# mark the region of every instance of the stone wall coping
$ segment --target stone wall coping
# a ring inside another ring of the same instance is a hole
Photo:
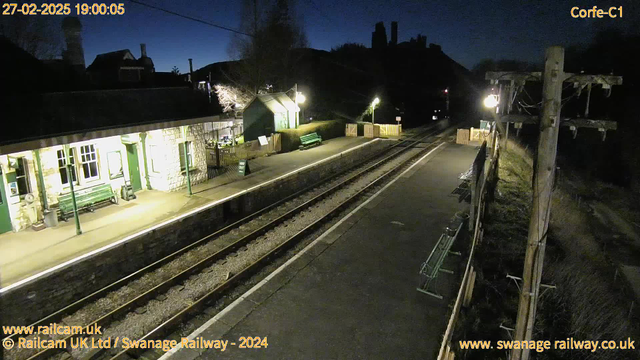
[[[170,219],[164,221],[153,225],[147,228],[125,237],[119,240],[84,254],[26,278],[2,288],[0,288],[0,295],[9,292],[60,269],[106,251],[165,226],[196,214],[215,206],[285,178],[320,164],[342,156],[350,152],[372,144],[382,139],[376,138],[362,144],[304,166],[259,184],[235,193],[222,199],[216,200]]]

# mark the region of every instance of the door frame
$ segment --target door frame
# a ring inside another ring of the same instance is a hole
[[[129,174],[129,179],[134,192],[142,190],[142,178],[140,173],[139,156],[138,157],[137,142],[132,144],[125,144],[126,151],[127,157],[127,166]],[[136,169],[131,169],[132,161],[135,160],[134,164]],[[133,150],[130,152],[129,150]]]
[[[0,234],[8,232],[13,230],[11,219],[10,211],[8,201],[6,194],[6,190],[5,185],[4,176],[1,166],[0,168]],[[6,212],[6,216],[2,214]]]

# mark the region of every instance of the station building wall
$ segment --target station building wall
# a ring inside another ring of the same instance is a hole
[[[137,151],[138,165],[142,190],[151,189],[165,191],[173,191],[186,187],[187,183],[182,151],[185,140],[179,126],[147,132],[146,149],[148,177],[145,172],[145,153],[139,133],[93,139],[68,144],[74,160],[74,191],[102,184],[109,184],[119,197],[126,180],[130,181],[127,149],[123,141],[124,136]],[[39,181],[35,151],[30,150],[0,156],[0,160],[11,224],[13,231],[21,231],[43,219],[43,201]],[[39,149],[45,191],[49,208],[55,208],[58,202],[58,197],[70,191],[69,181],[71,177],[64,166],[63,145],[58,145]],[[189,125],[186,140],[190,142],[189,146],[192,159],[190,171],[192,185],[207,181],[206,151],[204,141],[204,124]],[[16,177],[20,177],[21,190],[28,189],[27,193],[33,195],[34,200],[29,202],[25,193],[11,188],[11,183],[16,183]],[[26,171],[10,166],[10,161],[15,165],[17,160]]]

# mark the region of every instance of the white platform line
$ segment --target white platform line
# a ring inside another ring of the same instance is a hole
[[[44,276],[64,267],[83,260],[126,242],[162,227],[212,207],[229,200],[235,198],[269,184],[304,170],[335,158],[380,140],[381,139],[377,138],[354,147],[302,167],[244,190],[238,192],[225,198],[218,200],[212,202],[163,222],[157,224],[97,249],[52,267],[48,269],[2,288],[0,288],[0,294],[4,293]]]
[[[308,251],[319,242],[321,241],[338,227],[388,188],[437,149],[446,144],[443,142],[423,156],[408,168],[398,175],[381,189],[349,213],[307,246],[250,289],[229,305],[193,332],[186,337],[190,340],[193,340],[203,332],[217,322],[226,314],[241,303],[250,295],[259,289],[278,274]],[[175,354],[183,347],[181,343],[164,354],[159,360],[166,360]]]

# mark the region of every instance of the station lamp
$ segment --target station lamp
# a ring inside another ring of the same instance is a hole
[[[375,108],[380,102],[380,100],[377,96],[373,101],[371,105],[372,109],[372,124],[374,124],[375,112]]]
[[[495,108],[498,104],[498,96],[493,94],[489,94],[484,100],[483,103],[485,107],[490,108]]]

